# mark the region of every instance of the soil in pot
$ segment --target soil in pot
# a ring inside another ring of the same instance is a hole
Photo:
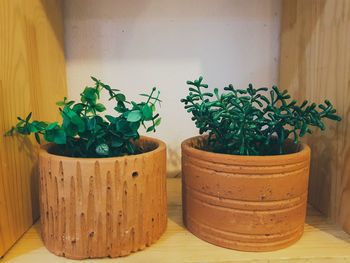
[[[183,199],[183,215],[184,223],[189,230],[198,237],[216,245],[228,248],[246,251],[270,251],[286,247],[298,241],[303,233],[306,211],[307,196],[310,156],[310,147],[301,143],[295,153],[271,156],[242,156],[222,154],[218,154],[198,149],[203,143],[204,137],[199,136],[187,140],[182,143]]]
[[[41,148],[39,152],[41,229],[43,242],[48,249],[55,254],[69,258],[78,259],[102,257],[113,257],[124,256],[136,251],[143,249],[158,240],[165,230],[167,225],[166,174],[166,147],[164,143],[158,140],[146,137],[142,137],[138,143],[138,147],[146,152],[140,154],[120,157],[104,158],[75,158],[60,156],[50,153],[54,150],[50,144]]]

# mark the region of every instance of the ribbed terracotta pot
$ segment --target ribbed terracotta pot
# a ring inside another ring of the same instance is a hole
[[[204,240],[219,246],[245,251],[270,251],[286,247],[298,241],[303,233],[306,211],[310,156],[310,148],[305,144],[299,144],[295,153],[275,156],[246,156],[219,154],[198,149],[206,137],[197,136],[186,140],[182,143],[183,217],[185,226],[195,235]]]
[[[75,259],[124,256],[136,251],[141,250],[158,240],[165,230],[167,225],[166,174],[166,147],[163,142],[152,138],[142,137],[137,143],[149,152],[131,156],[107,158],[72,158],[55,155],[50,153],[55,145],[49,144],[41,148],[39,154],[40,176],[40,203],[42,239],[47,249],[57,255]]]

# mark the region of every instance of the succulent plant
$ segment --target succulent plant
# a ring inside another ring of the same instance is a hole
[[[261,88],[255,89],[251,83],[246,90],[242,89],[236,89],[231,85],[224,88],[224,93],[220,94],[217,88],[214,89],[214,93],[202,91],[208,88],[208,85],[202,83],[203,78],[201,77],[197,80],[193,81],[188,81],[189,89],[189,95],[185,98],[180,100],[185,104],[185,109],[192,114],[192,119],[199,130],[200,134],[208,133],[207,148],[213,152],[230,154],[247,155],[268,155],[283,154],[283,146],[287,138],[292,134],[294,143],[298,144],[298,138],[303,136],[307,133],[312,133],[311,126],[315,126],[323,130],[325,129],[322,119],[328,119],[340,121],[340,117],[336,115],[336,111],[331,103],[327,100],[317,108],[315,103],[310,103],[306,100],[299,106],[295,100],[289,101],[290,96],[286,90],[282,92],[274,85],[268,94],[268,88]]]

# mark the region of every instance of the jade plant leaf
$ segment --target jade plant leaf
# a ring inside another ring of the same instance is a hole
[[[80,102],[70,101],[65,98],[55,104],[59,107],[60,114],[62,118],[62,123],[54,122],[30,121],[32,113],[28,114],[25,119],[18,117],[18,123],[4,135],[9,136],[16,132],[23,135],[35,134],[35,138],[40,144],[40,133],[47,142],[53,142],[59,145],[63,155],[75,157],[104,157],[119,156],[138,153],[134,142],[140,138],[139,131],[140,126],[145,127],[147,131],[155,131],[154,127],[159,124],[160,120],[159,115],[155,111],[156,107],[155,104],[160,103],[159,96],[160,93],[154,87],[149,94],[141,94],[146,99],[138,103],[133,101],[128,101],[125,95],[117,89],[113,89],[93,76],[94,86],[85,88],[80,95]],[[109,100],[114,101],[115,115],[111,115],[99,116],[107,109],[104,105],[98,101],[103,90],[109,94]],[[151,123],[151,129],[146,127],[147,123]]]

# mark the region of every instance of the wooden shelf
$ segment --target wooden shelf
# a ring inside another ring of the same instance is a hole
[[[169,214],[168,227],[165,233],[158,242],[143,251],[131,254],[130,256],[114,259],[86,260],[83,262],[108,262],[115,261],[119,262],[166,263],[179,263],[184,262],[188,263],[201,262],[225,263],[232,262],[267,262],[271,263],[280,262],[325,262],[330,263],[343,262],[350,262],[350,236],[341,230],[341,229],[327,220],[319,213],[309,206],[306,222],[305,233],[299,242],[288,248],[273,252],[242,252],[218,247],[205,242],[197,238],[186,230],[182,223],[181,192],[181,179],[168,179],[168,194]],[[52,255],[44,246],[40,238],[40,227],[38,221],[14,246],[4,257],[3,262],[77,262]]]

